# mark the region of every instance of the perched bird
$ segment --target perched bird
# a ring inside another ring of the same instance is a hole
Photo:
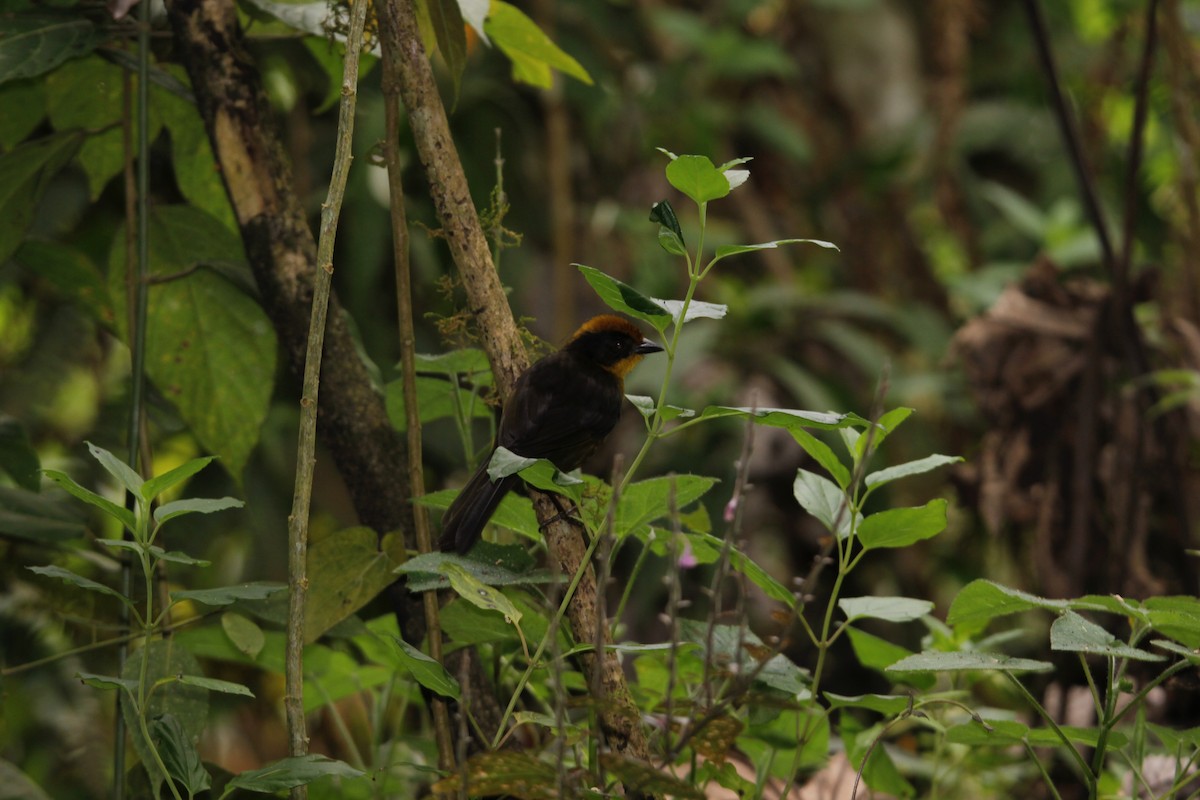
[[[624,377],[645,355],[664,350],[660,345],[646,339],[637,327],[621,317],[601,314],[582,325],[561,349],[541,359],[520,375],[503,410],[495,443],[523,457],[549,459],[561,472],[578,468],[608,435],[620,417],[624,395]],[[480,537],[482,530],[505,495],[516,486],[520,476],[514,474],[492,482],[488,474],[489,457],[483,461],[444,515],[440,549],[467,553]]]

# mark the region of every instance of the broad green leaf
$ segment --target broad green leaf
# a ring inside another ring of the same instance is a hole
[[[885,673],[888,667],[911,655],[911,651],[884,639],[854,627],[849,627],[846,631],[855,654],[861,665],[885,675],[893,681],[910,685],[923,690],[929,690],[936,682],[936,677],[928,673]]]
[[[0,758],[0,784],[7,793],[4,800],[51,800],[50,796],[16,765],[6,759]]]
[[[169,714],[175,717],[185,736],[192,740],[197,739],[205,727],[208,708],[208,691],[200,687],[185,685],[174,679],[181,675],[195,675],[203,672],[194,655],[172,638],[151,642],[147,649],[131,655],[125,663],[121,677],[125,680],[137,682],[141,677],[143,656],[149,657],[145,677],[148,686],[164,681],[149,697],[146,707],[142,710],[149,719]],[[159,786],[163,778],[150,754],[149,744],[142,735],[137,713],[128,695],[121,695],[120,706],[133,746],[146,769],[153,786]]]
[[[680,256],[686,256],[687,252],[683,234],[676,215],[672,207],[668,201],[664,200],[653,204],[650,215],[650,221],[659,223],[658,239],[660,246],[671,255]]]
[[[440,663],[398,637],[394,638],[399,650],[400,658],[412,676],[423,686],[441,696],[459,699],[461,691],[458,681],[446,671]]]
[[[177,467],[145,481],[142,487],[142,495],[145,500],[152,500],[171,488],[197,473],[213,461],[215,457],[210,456],[192,459]]]
[[[971,632],[982,631],[993,619],[1038,608],[1055,611],[1065,611],[1068,607],[1067,601],[1046,599],[983,579],[976,579],[963,588],[951,604],[946,621],[951,626],[962,627]]]
[[[609,750],[600,753],[599,761],[603,768],[626,786],[636,786],[640,792],[649,797],[671,797],[686,800],[705,800],[706,794],[690,781],[676,776],[646,761],[628,756]],[[702,746],[693,741],[692,746],[698,749]],[[703,738],[703,730],[697,735]]]
[[[160,112],[164,125],[169,131],[172,164],[176,182],[184,198],[192,205],[211,215],[231,231],[237,230],[236,220],[217,165],[203,121],[194,102],[182,97],[177,93],[154,85],[152,89],[151,104]],[[168,74],[186,85],[187,77],[185,70],[179,65],[162,65]],[[328,49],[328,44],[323,35],[319,44],[312,45],[312,49]],[[335,83],[330,89],[340,98],[340,84]],[[306,39],[306,44],[314,40]]]
[[[227,612],[221,615],[221,627],[230,640],[237,649],[252,659],[256,658],[263,649],[266,639],[264,632],[260,626],[245,616],[235,612]]]
[[[128,606],[132,607],[132,601],[116,590],[66,569],[55,565],[45,566],[28,566],[27,569],[37,574],[67,582],[80,588],[113,597]]]
[[[799,426],[789,428],[790,433],[804,451],[821,465],[834,479],[842,490],[849,488],[851,477],[849,471],[837,457],[829,446]]]
[[[154,512],[154,520],[161,525],[174,518],[191,513],[213,513],[234,508],[239,508],[244,505],[243,501],[230,497],[222,498],[187,498],[166,503],[156,508]]]
[[[488,542],[480,542],[473,550],[470,556],[464,556],[451,552],[433,552],[411,557],[395,569],[395,573],[409,576],[408,588],[412,591],[423,591],[448,587],[448,570],[452,568],[464,570],[478,582],[494,586],[545,583],[552,579],[547,571],[533,569],[535,563],[523,547],[512,545],[494,545]],[[428,576],[438,576],[438,580],[428,580]]]
[[[946,526],[946,514],[947,500],[936,499],[920,507],[889,509],[869,515],[863,519],[858,531],[859,541],[866,549],[903,547],[934,536],[941,532]]]
[[[503,615],[506,622],[519,627],[523,614],[502,592],[478,580],[466,570],[454,564],[445,564],[443,570],[450,582],[451,588],[461,597],[481,609],[495,611]]]
[[[505,598],[522,613],[522,624],[519,632],[514,626],[499,624],[494,611],[482,609],[468,601],[457,598],[442,607],[439,618],[444,631],[456,643],[464,645],[505,641],[518,643],[522,637],[528,642],[541,641],[547,633],[549,624],[544,601],[518,589],[509,588],[504,591]],[[560,650],[565,653],[575,645],[564,625],[558,628]]]
[[[238,683],[196,675],[185,674],[178,676],[178,682],[184,685],[197,687],[220,693],[251,697],[255,695],[245,686]]]
[[[150,222],[151,274],[161,280],[150,287],[146,361],[148,374],[165,397],[170,400],[207,450],[219,455],[232,476],[239,480],[267,411],[275,371],[276,341],[273,327],[259,303],[206,266],[216,262],[242,264],[245,259],[239,238],[216,219],[189,206],[157,206],[152,210]],[[125,253],[122,236],[116,235],[110,255],[109,279],[118,329],[125,335],[124,291]]]
[[[915,788],[901,775],[883,743],[887,728],[882,721],[864,728],[855,716],[843,712],[839,732],[844,743],[851,768],[856,770],[867,787],[888,797],[909,798],[916,796]]]
[[[76,513],[76,506],[64,504],[55,495],[37,493],[23,489],[0,486],[0,531],[6,537],[41,543],[59,543],[82,538],[88,531],[82,516]]]
[[[138,687],[138,681],[131,679],[126,679],[115,676],[110,676],[80,672],[75,675],[83,683],[94,688],[109,690],[125,690],[135,694]]]
[[[891,481],[901,478],[925,473],[942,466],[963,461],[963,457],[958,457],[934,454],[917,460],[885,468],[869,474],[863,479],[866,487],[871,488],[883,485]]]
[[[47,116],[58,131],[79,130],[89,132],[75,157],[87,176],[91,199],[96,200],[109,181],[121,172],[123,167],[123,135],[119,125],[122,118],[125,74],[123,68],[96,55],[91,55],[64,64],[46,77],[47,101]],[[156,106],[149,105],[149,135],[152,142],[161,128],[161,120]],[[134,91],[133,110],[136,115],[136,91]],[[136,75],[131,82],[136,88]]]
[[[955,651],[951,652],[927,651],[907,657],[886,668],[886,672],[947,672],[970,671],[1039,672],[1054,671],[1053,663],[1014,657],[1002,654],[973,651]]]
[[[729,182],[707,157],[696,155],[682,155],[669,162],[666,168],[666,176],[670,184],[698,204],[702,204],[727,196],[731,190]]]
[[[1145,602],[1149,622],[1154,629],[1192,649],[1200,649],[1200,599],[1190,596],[1149,597]]]
[[[866,421],[854,414],[842,414],[794,409],[759,407],[708,406],[701,411],[700,418],[738,417],[743,419],[752,418],[755,423],[792,430],[797,428],[836,429],[848,429],[852,426],[865,425]]]
[[[83,142],[83,135],[72,132],[41,137],[18,146],[0,157],[0,263],[7,262],[20,245],[33,218],[33,214],[52,178],[69,162]]]
[[[79,485],[65,473],[55,470],[43,470],[43,474],[75,497],[102,510],[109,516],[119,521],[132,533],[135,529],[136,525],[134,516],[132,512]]]
[[[647,396],[626,394],[626,398],[645,419],[652,419],[656,406],[654,398]],[[662,414],[664,420],[668,421],[678,418],[688,419],[697,415],[694,410],[664,403]]]
[[[1164,657],[1121,643],[1111,634],[1103,628],[1069,609],[1056,619],[1050,628],[1050,646],[1052,650],[1060,651],[1077,652],[1146,661],[1163,661]]]
[[[478,385],[482,382],[478,376],[490,375],[491,367],[485,352],[478,348],[463,348],[436,354],[414,354],[415,368],[418,373],[436,373],[446,375],[455,375],[464,374],[472,377],[471,382]]]
[[[37,492],[40,487],[40,460],[36,450],[32,446],[24,428],[18,421],[10,417],[0,415],[0,470],[9,475],[18,486],[32,492]]]
[[[460,386],[447,378],[417,375],[416,379],[417,403],[419,418],[422,424],[445,418],[454,418],[461,414],[467,418],[480,419],[491,419],[494,415],[493,409],[471,389]],[[388,416],[393,426],[400,431],[406,430],[407,422],[402,378],[386,383],[385,390],[385,399]]]
[[[517,473],[526,483],[540,490],[564,495],[578,504],[582,498],[582,491],[585,485],[583,480],[561,472],[547,459],[533,459],[517,455],[501,446],[496,448],[489,463],[488,474],[493,482]]]
[[[305,617],[305,641],[313,642],[335,625],[374,599],[395,580],[394,571],[398,562],[389,552],[390,546],[381,550],[378,534],[370,528],[355,527],[332,532],[311,542],[308,549],[309,592]]]
[[[491,41],[513,62],[513,79],[543,88],[550,88],[552,84],[552,70],[557,70],[588,85],[593,83],[591,76],[575,59],[560,49],[532,20],[516,7],[501,0],[492,0],[489,14],[484,23],[484,28]]]
[[[65,62],[90,52],[101,40],[92,22],[77,15],[7,14],[0,18],[0,83],[38,76],[51,71]]]
[[[1193,665],[1200,666],[1200,653],[1193,649],[1185,647],[1175,642],[1167,640],[1156,639],[1151,641],[1151,644],[1166,650],[1174,654],[1182,657]]]
[[[211,785],[210,777],[202,765],[201,760],[193,742],[175,717],[169,713],[149,722],[150,736],[167,770],[169,776],[177,783],[182,785],[189,797],[209,789]]]
[[[828,249],[838,250],[839,248],[831,242],[815,239],[790,238],[768,242],[748,245],[725,245],[717,247],[711,264],[730,256],[769,249],[776,249],[779,245],[804,243],[809,243]]]
[[[847,496],[836,484],[824,477],[800,468],[793,485],[793,493],[797,501],[804,510],[818,520],[827,530],[841,538],[845,538],[853,528],[860,524],[861,518],[849,503]]]
[[[860,708],[878,712],[888,716],[897,716],[912,707],[913,698],[909,695],[893,695],[871,694],[852,696],[842,695],[826,692],[824,694],[832,708]]]
[[[225,606],[241,601],[265,599],[271,595],[287,589],[286,585],[277,583],[253,582],[238,585],[198,590],[183,590],[170,593],[172,602],[179,602],[189,600],[213,606]]]
[[[579,264],[574,264],[603,302],[612,309],[647,322],[660,332],[664,331],[671,318],[670,312],[653,300],[630,286],[592,267]]]
[[[136,497],[141,497],[141,492],[144,481],[135,471],[109,451],[88,442],[87,447],[94,458],[100,463],[109,474],[116,478],[123,487]]]
[[[946,732],[946,741],[950,743],[977,746],[983,745],[1002,746],[1027,743],[1034,747],[1061,747],[1064,743],[1052,728],[1031,728],[1020,721],[1004,719],[987,719],[982,721],[974,720],[950,727]],[[1059,729],[1072,744],[1093,748],[1098,744],[1099,729],[1060,725]],[[1123,732],[1109,730],[1108,744],[1116,748],[1124,747],[1128,740]]]
[[[428,9],[430,22],[434,32],[438,51],[441,55],[451,76],[453,90],[452,94],[453,102],[457,101],[461,79],[466,64],[467,54],[466,30],[462,13],[457,0],[426,0],[422,4]]]
[[[45,91],[44,82],[39,80],[25,79],[10,82],[0,85],[0,108],[5,108],[5,114],[0,115],[0,151],[9,150],[35,131],[45,117]]]
[[[935,606],[932,602],[910,598],[900,597],[868,596],[864,597],[844,597],[838,599],[838,606],[846,615],[849,621],[863,618],[878,619],[893,622],[904,622],[919,619],[932,611]]]
[[[758,724],[752,719],[744,735],[738,738],[738,747],[753,764],[768,765],[769,774],[785,781],[792,777],[795,764],[813,770],[827,762],[830,750],[830,724],[828,714],[818,708],[804,708],[800,710],[789,709]],[[803,742],[797,757],[797,742]]]
[[[202,559],[198,559],[179,551],[168,552],[155,545],[147,546],[136,541],[119,539],[99,538],[98,543],[110,548],[128,550],[134,552],[148,551],[155,560],[204,567],[209,566],[211,562]]]
[[[680,619],[680,637],[704,648],[712,647],[707,656],[716,668],[744,676],[756,670],[755,681],[797,698],[803,698],[809,695],[810,674],[782,654],[774,652],[751,631],[736,625],[720,624],[712,625],[710,634],[710,623],[688,619]]]
[[[682,301],[661,299],[655,298],[654,302],[661,306],[669,312],[675,325],[680,325],[699,318],[716,319],[724,318],[728,310],[727,305],[692,300],[688,305],[685,314]]]
[[[617,509],[615,533],[619,539],[640,530],[651,523],[668,516],[671,510],[671,496],[673,491],[675,509],[680,510],[692,504],[705,494],[718,482],[715,478],[693,475],[676,475],[655,477],[630,484],[621,494]]]
[[[226,786],[226,790],[239,789],[247,791],[270,794],[308,784],[322,777],[333,776],[347,778],[358,778],[363,772],[341,761],[335,760],[323,755],[309,754],[308,755],[285,758],[258,769],[245,771],[232,778]]]

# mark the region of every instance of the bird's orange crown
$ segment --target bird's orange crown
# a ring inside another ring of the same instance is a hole
[[[607,370],[622,380],[642,359],[646,354],[663,350],[660,346],[647,340],[637,326],[625,319],[615,315],[607,314],[594,317],[583,324],[572,336],[566,346],[575,349],[582,347]],[[620,345],[622,338],[626,344]]]

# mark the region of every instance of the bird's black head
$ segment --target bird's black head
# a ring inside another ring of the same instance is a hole
[[[647,354],[662,351],[663,347],[646,339],[637,327],[623,318],[612,315],[603,315],[591,319],[578,329],[565,348],[597,364],[621,379]]]

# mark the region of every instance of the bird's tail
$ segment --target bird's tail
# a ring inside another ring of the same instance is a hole
[[[461,554],[467,553],[480,537],[484,527],[504,497],[514,486],[519,477],[513,474],[494,482],[489,478],[486,460],[477,470],[450,506],[443,519],[443,528],[439,546],[442,551],[456,550]]]

